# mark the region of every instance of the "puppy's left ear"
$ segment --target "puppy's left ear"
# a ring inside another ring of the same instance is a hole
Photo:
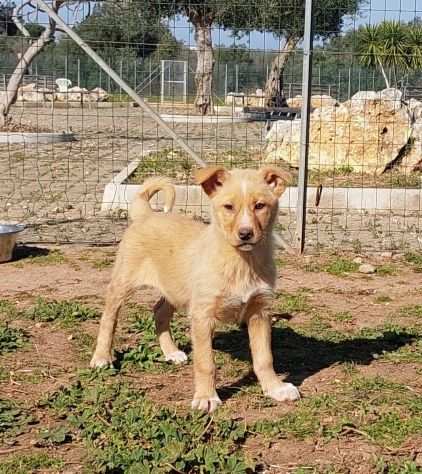
[[[292,175],[288,171],[275,167],[264,167],[259,170],[263,177],[266,183],[269,185],[276,196],[279,197],[283,194],[287,186],[292,180]]]

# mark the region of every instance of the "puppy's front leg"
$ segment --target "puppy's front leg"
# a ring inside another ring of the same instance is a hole
[[[296,400],[300,398],[299,392],[293,384],[287,383],[283,383],[276,374],[273,367],[273,359],[271,349],[271,323],[270,316],[265,313],[258,313],[252,315],[248,320],[248,329],[254,369],[256,375],[261,385],[264,394],[278,401],[292,400]]]
[[[214,327],[213,315],[202,312],[193,311],[192,318],[192,332],[193,354],[194,376],[195,391],[192,403],[192,408],[212,413],[221,403],[215,388],[215,379],[216,371],[213,357],[212,346],[212,342]]]

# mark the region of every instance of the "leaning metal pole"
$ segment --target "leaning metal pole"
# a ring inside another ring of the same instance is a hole
[[[312,61],[313,41],[312,14],[313,16],[312,0],[306,0],[305,13],[305,23],[303,49],[303,80],[302,95],[303,99],[301,115],[300,159],[299,164],[298,190],[297,207],[297,226],[296,230],[297,234],[298,252],[303,253],[305,245],[307,190],[308,166],[309,144],[310,112],[312,85]]]
[[[130,86],[91,48],[70,28],[67,25],[53,9],[43,0],[35,0],[35,3],[57,23],[63,31],[101,67],[143,110],[150,115],[175,142],[189,154],[199,167],[205,167],[205,163],[192,148],[169,127],[163,120]]]

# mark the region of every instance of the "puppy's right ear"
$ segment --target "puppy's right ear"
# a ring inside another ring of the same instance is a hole
[[[218,188],[222,186],[224,181],[228,178],[229,172],[225,168],[221,167],[207,167],[195,170],[194,174],[195,182],[201,185],[204,191],[208,196],[212,197],[218,190]]]

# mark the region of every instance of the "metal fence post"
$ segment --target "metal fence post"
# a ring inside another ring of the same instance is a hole
[[[309,144],[310,112],[312,84],[312,60],[313,42],[312,19],[312,0],[306,0],[305,13],[305,24],[303,46],[303,80],[302,95],[303,99],[301,117],[300,159],[299,168],[297,206],[296,212],[297,214],[297,230],[298,249],[300,253],[303,253],[305,244],[306,224],[306,211],[308,166]]]

